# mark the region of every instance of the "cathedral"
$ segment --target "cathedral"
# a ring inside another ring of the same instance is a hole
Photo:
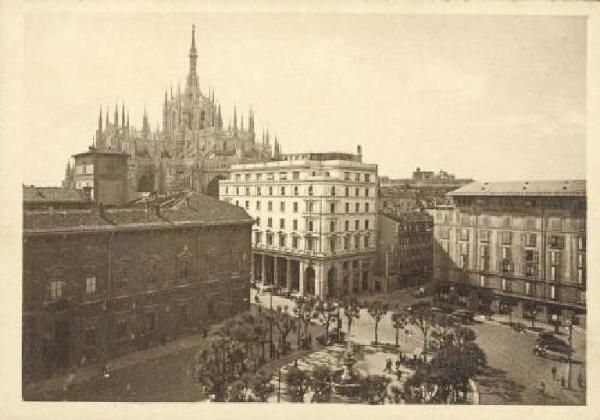
[[[256,141],[253,109],[249,109],[246,122],[234,109],[233,116],[228,125],[224,128],[221,107],[216,101],[212,90],[205,94],[201,91],[197,70],[197,51],[195,41],[195,27],[192,27],[192,36],[189,57],[189,70],[183,92],[179,85],[175,93],[165,91],[162,115],[162,128],[151,130],[145,109],[141,131],[129,125],[129,113],[122,104],[120,119],[118,105],[114,110],[114,119],[110,121],[108,107],[103,115],[101,108],[93,145],[90,150],[106,152],[126,153],[129,157],[127,174],[129,186],[132,192],[152,192],[165,193],[184,190],[192,190],[213,196],[218,196],[218,180],[226,178],[231,164],[261,162],[276,159],[281,152],[277,137],[271,145],[269,132],[263,133],[260,142]],[[78,188],[75,182],[75,166],[68,161],[63,186],[71,188]]]

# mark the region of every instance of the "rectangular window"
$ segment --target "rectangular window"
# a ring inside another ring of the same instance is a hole
[[[297,219],[293,219],[293,229],[294,231],[298,229],[298,223]]]
[[[298,247],[298,239],[295,235],[293,238],[292,236],[292,248],[297,249]]]
[[[267,233],[266,238],[267,242],[267,246],[268,244],[269,246],[273,244],[273,235],[271,233]]]
[[[262,175],[261,173],[257,173],[256,175],[256,179],[257,181],[262,179]]]
[[[331,203],[330,206],[330,213],[335,213],[335,203]]]
[[[279,238],[279,247],[284,248],[286,244],[285,237],[285,235],[280,235]]]
[[[117,338],[123,338],[127,336],[127,321],[124,319],[119,319],[116,324],[115,333]]]
[[[145,319],[145,331],[148,332],[154,331],[156,327],[156,313],[154,312],[150,312],[146,314]]]
[[[563,247],[563,237],[561,236],[552,235],[554,236],[550,236],[549,243],[549,247],[551,248],[558,249],[562,249]]]
[[[367,248],[369,247],[369,236],[367,235],[365,235],[364,240],[364,247]]]
[[[530,282],[525,282],[525,294],[527,295],[531,295],[532,293],[532,286]]]
[[[335,238],[331,238],[330,241],[330,250],[331,252],[335,252],[336,246],[336,240]]]
[[[501,232],[501,241],[503,245],[509,245],[512,243],[511,239],[511,232],[509,232],[503,231],[505,232]]]
[[[299,180],[300,178],[300,173],[299,171],[295,171],[292,173],[293,179],[294,180]]]
[[[311,238],[306,238],[307,251],[308,250],[313,250],[313,239]]]
[[[308,191],[308,195],[311,196],[313,195],[313,186],[309,186]]]
[[[281,186],[283,187],[280,187],[280,194],[281,196],[285,196],[285,187]]]
[[[86,280],[86,294],[89,295],[94,295],[96,291],[96,277],[93,275],[91,275],[86,277],[85,282]]]
[[[63,297],[66,284],[67,283],[62,280],[52,280],[50,283],[50,299],[57,299]]]
[[[365,182],[370,182],[370,173],[369,175],[368,173],[364,175],[365,177]]]
[[[274,187],[270,186],[268,188],[268,195],[271,196],[273,195],[273,188]]]
[[[268,211],[272,211],[272,201],[268,201]]]
[[[554,300],[555,298],[556,300],[556,290],[555,286],[550,286],[550,299]]]
[[[247,187],[245,189],[245,195],[249,196],[250,194],[250,189],[251,188]]]
[[[273,181],[274,179],[274,173],[267,173],[267,180],[269,181]]]
[[[335,230],[335,221],[330,221],[330,232],[335,232],[336,228]]]
[[[313,203],[311,202],[309,202],[307,206],[308,208],[308,212],[312,213],[313,211]]]
[[[281,201],[280,204],[280,212],[285,212],[285,202]]]
[[[463,241],[468,241],[469,239],[469,230],[467,229],[461,229],[460,232],[460,240]]]
[[[507,291],[507,280],[504,278],[502,278],[501,281],[501,287],[502,291]]]
[[[299,192],[298,187],[296,186],[294,186],[293,191],[293,195],[298,196]]]
[[[257,189],[257,196],[261,196],[262,192],[262,190],[260,186],[258,186]]]
[[[345,223],[345,231],[349,231],[349,221],[346,220]]]
[[[260,232],[255,232],[255,244],[259,244],[261,243],[261,239],[262,233]]]
[[[249,201],[245,201],[245,209],[248,210],[249,210],[250,206],[250,202]]]
[[[261,203],[262,202],[258,201],[256,203],[256,210],[260,210],[261,208]]]
[[[579,236],[578,239],[578,244],[577,249],[580,251],[584,251],[586,248],[586,237],[584,236]]]
[[[355,220],[355,226],[354,230],[358,231],[359,230],[359,226],[360,222],[359,220]]]
[[[272,219],[270,216],[267,220],[267,227],[272,227]]]
[[[484,230],[482,231],[480,231],[480,242],[489,242],[490,238],[489,240],[490,235],[490,231]]]
[[[285,219],[281,218],[280,217],[279,224],[279,228],[281,229],[285,229]]]
[[[335,196],[336,194],[336,190],[335,186],[332,186],[331,189],[331,196]]]
[[[359,211],[359,203],[355,203],[355,212],[358,213]]]
[[[256,217],[255,221],[257,226],[260,226],[261,221],[260,217]]]
[[[535,234],[529,233],[527,234],[526,235],[526,244],[524,244],[528,247],[535,247],[537,243],[537,235]]]
[[[365,197],[368,197],[369,195],[369,189],[367,188],[365,188]]]
[[[350,173],[348,172],[344,172],[344,180],[350,180]]]
[[[285,172],[281,172],[279,175],[279,179],[282,180],[286,180],[287,178],[287,173]]]
[[[85,327],[85,344],[88,346],[92,346],[96,345],[96,330],[95,326],[89,325]]]
[[[350,205],[349,203],[345,203],[345,212],[348,213],[349,213],[349,209]]]
[[[344,238],[344,249],[347,250],[349,249],[349,237],[347,236],[345,237]]]
[[[440,231],[440,237],[443,239],[449,239],[449,228],[447,227],[441,227],[439,233]]]
[[[480,285],[481,287],[485,287],[487,286],[486,277],[487,276],[481,275],[480,278]]]
[[[369,203],[365,203],[365,212],[368,213],[369,211]]]
[[[298,212],[298,204],[297,202],[293,202],[293,212],[296,213]]]
[[[369,228],[369,220],[365,220],[364,222],[365,230],[368,230]]]

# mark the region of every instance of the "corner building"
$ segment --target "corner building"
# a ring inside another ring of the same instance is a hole
[[[193,333],[219,319],[248,309],[250,265],[250,234],[252,221],[243,210],[211,198],[190,193],[172,208],[145,208],[74,210],[51,210],[28,211],[24,212],[23,248],[23,376],[25,381],[71,366],[89,363],[168,341],[174,337]]]
[[[476,304],[481,295],[492,293],[493,298],[492,309],[502,313],[516,310],[518,316],[552,323],[572,320],[576,323],[585,324],[586,296],[586,180],[568,180],[564,181],[489,182],[474,182],[449,193],[454,205],[431,210],[434,220],[434,279],[465,297],[467,301]]]
[[[220,198],[245,209],[255,220],[252,236],[253,256],[253,279],[264,284],[278,285],[292,292],[325,298],[343,296],[371,290],[382,290],[382,285],[373,275],[376,256],[376,221],[377,165],[363,163],[360,145],[356,154],[342,153],[313,153],[281,155],[280,161],[232,166],[230,179],[220,181]]]

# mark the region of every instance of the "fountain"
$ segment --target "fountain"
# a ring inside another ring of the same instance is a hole
[[[343,396],[350,397],[356,396],[360,386],[358,374],[353,369],[356,359],[354,356],[354,347],[352,342],[348,340],[348,347],[344,353],[344,357],[342,362],[343,368],[339,380],[333,382],[333,388],[335,393]]]

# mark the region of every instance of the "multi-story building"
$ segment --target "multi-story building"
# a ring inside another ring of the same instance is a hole
[[[170,206],[117,209],[98,208],[83,210],[41,210],[24,212],[23,248],[23,372],[25,380],[65,367],[83,364],[169,340],[175,336],[190,333],[223,316],[248,309],[251,248],[250,241],[252,219],[241,209],[209,197],[188,192]]]
[[[149,192],[170,192],[190,189],[214,196],[218,196],[218,180],[226,177],[231,164],[270,160],[280,149],[277,138],[272,146],[269,132],[263,132],[261,141],[256,141],[254,113],[251,108],[246,115],[247,119],[235,108],[228,124],[224,124],[221,106],[215,99],[214,90],[201,90],[197,66],[198,51],[196,47],[195,32],[193,27],[189,57],[189,68],[184,89],[165,91],[162,107],[162,128],[152,129],[146,110],[143,117],[141,130],[129,124],[129,112],[122,103],[119,116],[119,106],[115,105],[113,118],[109,120],[109,109],[104,113],[100,110],[94,139],[94,148],[99,151],[121,152],[129,155],[127,172],[129,186],[132,191]],[[63,186],[77,189],[75,168],[68,161]]]
[[[231,179],[220,181],[220,198],[245,209],[255,219],[252,242],[254,254],[253,261],[253,278],[268,284],[275,284],[292,291],[325,297],[343,295],[382,288],[381,283],[372,276],[375,261],[376,225],[377,165],[363,163],[360,145],[357,154],[339,153],[314,153],[282,155],[279,161],[231,166]]]
[[[440,205],[447,204],[451,201],[450,197],[446,196],[447,193],[473,181],[472,179],[458,178],[454,175],[442,170],[436,173],[432,171],[423,171],[417,167],[411,178],[397,179],[390,179],[387,177],[380,177],[380,194],[379,209],[394,208],[401,210],[407,210],[427,208],[431,208]]]
[[[586,180],[564,181],[486,182],[475,182],[448,193],[455,205],[431,210],[435,222],[434,276],[436,280],[454,285],[464,295],[477,300],[482,291],[493,291],[494,301],[492,308],[504,312],[516,307],[519,315],[550,321],[572,319],[574,315],[585,313],[586,273]],[[575,321],[583,322],[583,316],[577,316]]]
[[[433,273],[433,218],[427,213],[423,211],[400,211],[388,209],[378,212],[377,229],[377,274],[384,277],[387,291],[429,282]]]

